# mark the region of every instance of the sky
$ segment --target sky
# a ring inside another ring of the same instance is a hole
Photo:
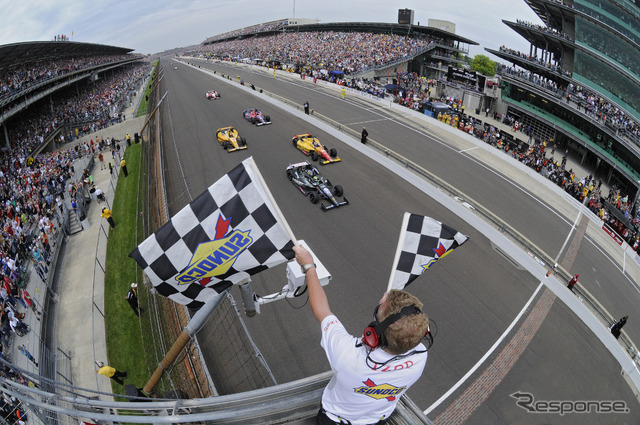
[[[136,53],[151,54],[175,48],[199,44],[208,37],[251,25],[292,17],[318,19],[320,23],[343,22],[375,22],[396,23],[398,9],[414,9],[414,24],[427,25],[428,19],[446,20],[456,24],[456,34],[478,42],[481,46],[470,46],[470,56],[485,54],[484,47],[497,49],[502,45],[528,53],[528,43],[502,23],[502,19],[513,21],[521,19],[537,23],[541,22],[523,0],[450,0],[438,2],[421,0],[405,0],[401,2],[374,0],[296,0],[251,1],[247,0],[156,0],[152,2],[137,0],[106,1],[102,0],[22,0],[0,0],[0,45],[29,41],[47,41],[59,34],[67,35],[72,41],[96,43],[134,49]]]

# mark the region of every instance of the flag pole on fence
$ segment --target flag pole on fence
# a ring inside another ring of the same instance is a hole
[[[192,335],[198,331],[210,314],[217,306],[224,297],[228,291],[228,289],[214,296],[207,300],[204,304],[194,315],[190,320],[160,363],[144,387],[143,390],[145,394],[150,394],[157,384],[162,376],[164,371],[170,367],[190,340]]]

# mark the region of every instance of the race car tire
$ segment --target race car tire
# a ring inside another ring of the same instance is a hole
[[[251,123],[254,124],[256,123],[256,119],[255,118],[251,118]]]
[[[293,146],[297,148],[297,138],[293,138],[295,139],[292,139]]]
[[[292,181],[293,177],[293,173],[291,171],[287,171],[287,179],[288,177],[289,181]]]
[[[228,141],[224,141],[226,142],[223,142],[223,147],[226,151],[230,146],[230,143]]]
[[[343,196],[344,191],[341,185],[336,185],[334,188],[334,195],[337,196]]]
[[[247,143],[245,138],[243,137],[242,136],[239,140],[240,143],[238,143],[242,146],[246,146]]]
[[[332,157],[336,157],[337,155],[337,150],[334,148],[333,148],[329,150],[329,155]]]
[[[318,156],[316,152],[311,152],[310,156],[312,161],[316,161],[318,160]]]
[[[267,114],[264,118],[265,122],[271,122],[270,116],[268,115]]]
[[[311,192],[309,196],[310,198],[311,203],[315,204],[319,202],[319,197],[315,192]]]

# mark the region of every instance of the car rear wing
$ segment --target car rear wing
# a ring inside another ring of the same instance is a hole
[[[303,161],[305,162],[302,162],[291,164],[286,168],[288,169],[298,168],[301,167],[311,165],[308,161]]]

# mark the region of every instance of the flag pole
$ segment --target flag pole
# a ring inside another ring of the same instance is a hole
[[[410,215],[408,212],[405,212],[403,218],[399,239],[395,255],[394,261],[392,265],[391,273],[388,285],[386,292],[389,292],[392,288],[393,283],[396,271],[396,269],[402,249],[406,232],[404,230],[407,226]]]
[[[156,369],[142,390],[146,394],[150,394],[158,383],[163,374],[163,372],[169,368],[190,340],[192,335],[198,331],[210,314],[217,306],[229,290],[229,288],[221,293],[214,296],[205,302],[205,303],[192,317]]]
[[[250,168],[255,175],[257,179],[260,183],[277,219],[278,219],[283,226],[288,235],[295,246],[299,245],[297,240],[292,231],[282,212],[278,206],[266,183],[255,162],[252,156],[243,161],[244,165]]]

